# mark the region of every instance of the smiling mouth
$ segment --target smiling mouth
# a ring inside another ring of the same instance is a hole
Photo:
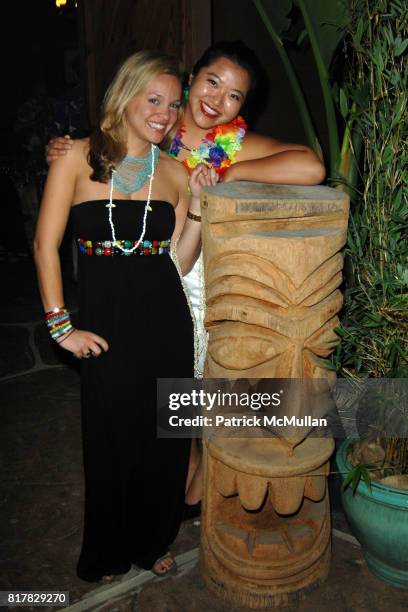
[[[220,113],[212,108],[207,104],[203,102],[200,102],[200,108],[202,113],[206,116],[212,118],[219,117]]]
[[[147,124],[150,128],[156,131],[164,131],[166,127],[165,124],[149,121],[148,120]]]

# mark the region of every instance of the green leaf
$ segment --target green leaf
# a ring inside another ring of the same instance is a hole
[[[339,93],[339,101],[340,111],[344,119],[346,119],[349,113],[347,99],[346,95],[343,88],[340,88]]]
[[[393,150],[391,146],[389,145],[387,145],[384,150],[383,155],[382,163],[387,164],[388,164],[391,162],[393,155]]]
[[[393,125],[396,125],[401,119],[404,112],[406,103],[406,99],[404,95],[397,103],[396,103],[394,111],[394,116],[392,122]]]
[[[357,23],[356,31],[355,32],[353,41],[353,45],[357,47],[361,45],[360,44],[363,32],[365,27],[364,20],[360,18]]]
[[[354,476],[354,470],[351,470],[346,477],[343,482],[343,489],[345,489],[353,482]]]
[[[352,468],[346,477],[343,482],[343,489],[345,489],[350,485],[352,489],[354,495],[362,478],[370,492],[372,491],[371,480],[367,465],[362,464],[356,466]]]
[[[323,362],[324,368],[330,371],[337,371],[337,367],[332,362],[327,359],[326,358]]]
[[[395,39],[394,44],[394,57],[397,57],[401,55],[406,49],[408,45],[408,39],[404,40],[402,40],[399,36]]]
[[[361,84],[356,84],[353,88],[350,93],[353,97],[353,99],[356,104],[357,108],[364,109],[368,108],[370,100],[370,88],[369,83],[365,82]]]
[[[368,234],[368,228],[362,228],[360,232],[360,243],[362,248],[364,247]]]
[[[384,63],[383,50],[379,41],[376,41],[372,54],[372,60],[376,65],[378,68],[380,72],[382,72],[384,68]]]
[[[402,266],[398,266],[397,268],[399,273],[401,282],[406,285],[408,286],[408,268],[405,269],[404,270]]]
[[[356,466],[352,481],[352,489],[354,495],[356,491],[361,478],[361,466]]]
[[[362,322],[364,326],[370,328],[381,327],[385,322],[382,316],[376,313],[368,313],[364,318]]]
[[[361,466],[361,475],[366,485],[370,492],[372,492],[372,487],[370,474],[365,466]]]
[[[347,334],[346,330],[344,330],[341,326],[337,326],[333,328],[333,331],[341,337],[345,337]]]

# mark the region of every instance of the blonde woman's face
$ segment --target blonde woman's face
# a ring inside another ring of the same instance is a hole
[[[178,111],[181,105],[181,85],[179,79],[175,76],[166,74],[162,74],[150,81],[146,87],[130,101],[126,108],[125,113],[128,131],[128,137],[132,136],[144,141],[156,144],[159,144],[174,125],[178,119]]]
[[[208,66],[202,68],[196,76],[191,79],[187,113],[198,127],[207,129],[230,122],[237,116],[244,102],[249,89],[250,79],[247,71],[234,62],[223,56]]]

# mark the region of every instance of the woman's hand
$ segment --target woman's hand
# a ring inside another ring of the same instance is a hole
[[[64,137],[59,137],[51,139],[46,146],[46,160],[48,164],[56,160],[60,157],[66,154],[73,146],[73,142],[69,135],[65,135]]]
[[[190,176],[189,181],[189,187],[193,198],[199,198],[201,194],[202,187],[209,186],[215,186],[219,179],[217,172],[213,169],[203,164],[199,164],[193,171]]]
[[[76,358],[89,358],[90,356],[97,357],[102,353],[102,350],[106,352],[109,348],[108,343],[101,337],[94,333],[87,331],[76,329],[72,333],[68,333],[65,338],[58,339],[58,344],[63,348],[73,353]]]

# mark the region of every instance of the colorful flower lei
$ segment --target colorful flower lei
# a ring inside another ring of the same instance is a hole
[[[248,125],[240,115],[230,123],[214,127],[203,139],[201,144],[190,151],[188,157],[182,161],[189,173],[199,164],[202,163],[214,168],[221,178],[231,164],[235,163],[235,157],[237,152],[241,149],[244,136]],[[177,158],[181,148],[184,148],[182,142],[182,137],[186,129],[181,125],[167,152],[172,158]]]

